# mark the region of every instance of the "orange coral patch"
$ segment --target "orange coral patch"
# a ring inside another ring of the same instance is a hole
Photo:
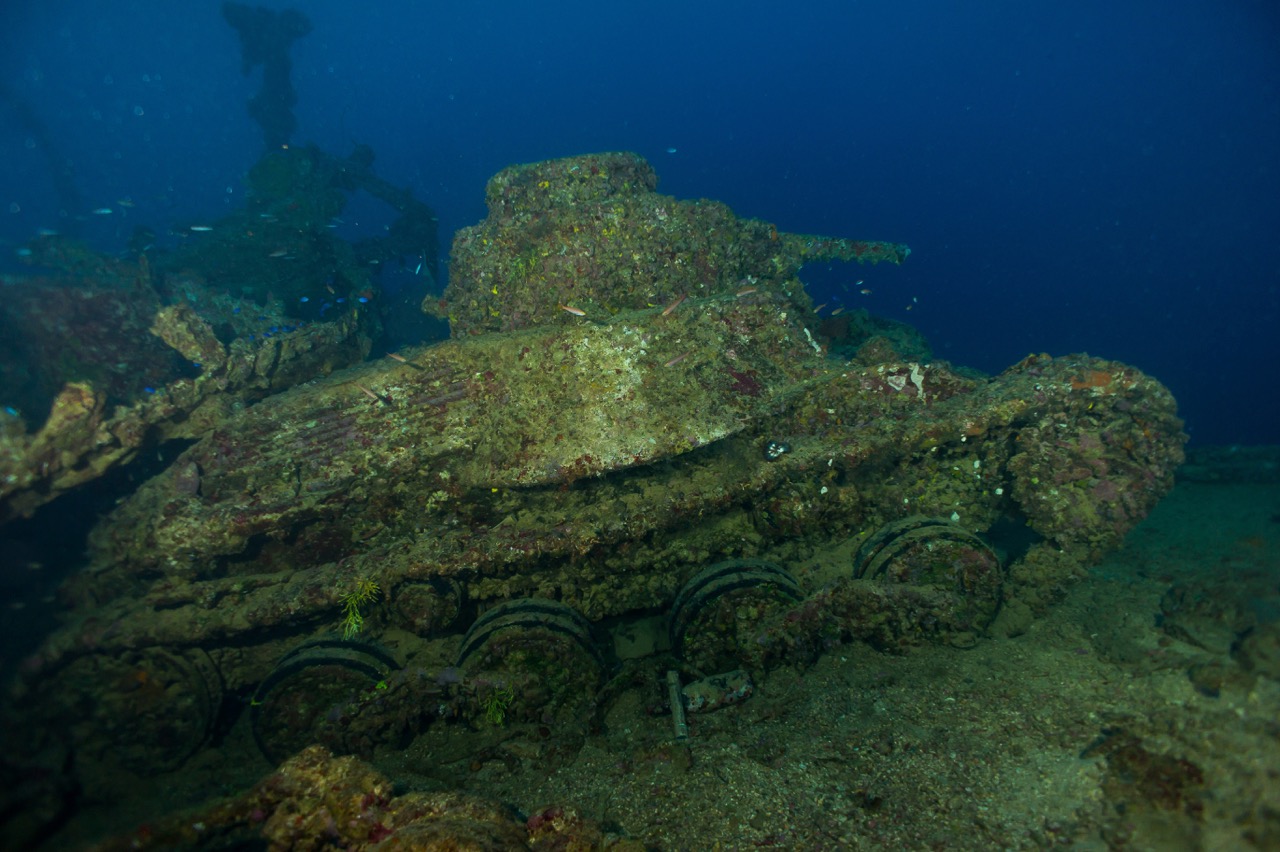
[[[1071,384],[1072,389],[1077,390],[1103,388],[1110,384],[1113,380],[1113,376],[1107,371],[1089,371],[1072,379]]]

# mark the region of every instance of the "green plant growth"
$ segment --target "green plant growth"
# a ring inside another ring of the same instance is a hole
[[[511,686],[495,686],[481,701],[486,721],[495,726],[502,726],[505,721],[507,711],[514,700],[515,695],[514,690]]]
[[[351,591],[341,596],[340,600],[343,606],[342,636],[344,640],[351,640],[362,631],[364,618],[360,610],[361,606],[373,600],[380,590],[379,585],[373,580],[366,578],[361,578],[356,581],[355,588]]]

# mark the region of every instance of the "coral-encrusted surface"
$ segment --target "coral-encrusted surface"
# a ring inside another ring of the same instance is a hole
[[[56,377],[64,383],[54,396],[47,417],[33,433],[20,415],[0,410],[0,522],[30,514],[40,506],[132,459],[141,449],[173,439],[190,439],[204,434],[234,409],[310,377],[361,360],[370,348],[370,312],[356,309],[336,316],[330,321],[292,330],[258,341],[239,336],[223,346],[207,322],[186,303],[157,308],[153,299],[131,302],[129,310],[141,311],[132,321],[140,323],[149,346],[131,346],[129,360],[115,363],[121,371],[136,368],[156,383],[125,403],[112,395],[113,382],[78,380],[76,369]],[[147,372],[141,368],[154,346],[167,353],[165,370]],[[179,356],[202,358],[195,365]]]
[[[448,318],[455,336],[573,321],[571,309],[602,320],[623,310],[667,305],[683,297],[706,298],[759,286],[787,295],[799,310],[813,307],[795,275],[804,263],[827,259],[899,263],[909,252],[906,246],[883,242],[844,240],[782,233],[765,221],[738,219],[726,205],[712,201],[683,201],[655,193],[658,178],[648,162],[633,153],[603,153],[508,167],[490,180],[486,193],[490,216],[481,224],[458,231],[453,244],[449,284],[442,299],[428,296],[423,309]]]
[[[163,304],[146,275],[146,266],[105,259],[98,270],[98,277],[82,279],[72,277],[42,278],[5,277],[0,283],[0,398],[37,419],[67,381],[92,382],[114,405],[143,398],[145,386],[158,387],[190,370],[180,355],[148,331],[153,317]]]
[[[806,258],[838,256],[901,260],[906,247],[777,235],[764,223],[740,222],[715,205],[672,203],[653,194],[653,171],[635,155],[600,155],[507,169],[490,186],[491,219],[458,240],[472,251],[446,301],[474,312],[457,317],[454,340],[369,363],[295,388],[229,417],[99,525],[91,538],[93,569],[71,583],[67,598],[98,609],[73,619],[36,654],[31,671],[44,672],[69,656],[158,645],[296,638],[332,625],[345,591],[358,580],[375,582],[394,600],[408,582],[446,576],[474,603],[529,595],[558,598],[593,619],[669,605],[682,583],[711,561],[734,557],[801,558],[817,548],[858,544],[886,524],[910,516],[941,518],[978,534],[1025,528],[987,592],[1004,594],[997,630],[1016,633],[1143,516],[1170,487],[1184,439],[1171,396],[1158,382],[1125,365],[1086,357],[1031,357],[991,380],[902,356],[883,335],[866,340],[853,361],[830,360],[807,323],[815,321],[794,273]],[[871,633],[886,644],[942,633],[952,642],[973,642],[965,602],[907,589],[887,595],[855,587],[838,597],[843,635],[864,637],[867,608],[888,608]],[[609,259],[578,278],[527,259],[496,283],[491,262],[519,255],[550,222],[586,234],[564,246]],[[212,349],[181,311],[171,314],[168,340],[182,351]],[[270,665],[266,651],[240,664],[234,679],[250,683]],[[401,627],[395,616],[375,608],[361,624],[371,632]],[[781,630],[782,644],[812,642],[814,619],[801,615],[796,637]],[[664,246],[671,252],[641,276],[633,266]],[[689,233],[704,241],[689,255],[680,243]],[[571,298],[568,286],[590,288],[591,300]],[[652,223],[688,215],[670,232]],[[631,251],[607,250],[617,236]]]
[[[169,474],[148,484],[96,538],[103,561],[179,575],[223,573],[215,557],[240,555],[254,536],[287,537],[320,520],[327,537],[339,542],[364,541],[383,530],[398,538],[468,505],[470,511],[498,500],[492,489],[570,484],[581,478],[679,456],[743,430],[745,424],[785,403],[778,398],[823,367],[802,328],[769,298],[758,296],[693,304],[683,313],[642,312],[607,326],[593,324],[450,342],[365,365],[277,396],[230,420],[180,458]],[[296,545],[292,564],[321,562],[352,548],[318,549]]]
[[[526,820],[511,808],[480,796],[444,792],[395,794],[392,781],[368,765],[352,757],[335,757],[316,745],[291,758],[252,789],[230,800],[135,829],[98,847],[103,850],[209,848],[234,843],[268,843],[270,849],[423,850],[471,850],[475,852],[505,852],[509,850],[612,849],[627,852],[644,849],[641,844],[606,834],[595,821],[583,819],[572,808],[550,807]]]
[[[1091,559],[1114,547],[1128,530],[1151,510],[1150,502],[1142,497],[1154,488],[1167,490],[1170,476],[1183,459],[1179,446],[1169,444],[1166,433],[1177,426],[1169,421],[1166,412],[1143,401],[1152,381],[1132,368],[1115,362],[1091,361],[1065,377],[1065,391],[1057,405],[1049,408],[1040,422],[1020,432],[1018,450],[1009,461],[1016,497],[1031,526],[1063,546],[1087,550]],[[1093,399],[1106,400],[1106,405],[1092,406]],[[1048,396],[1043,386],[1036,393]]]
[[[374,577],[390,594],[408,580],[440,575],[458,577],[473,600],[535,594],[561,598],[592,618],[670,603],[681,583],[712,558],[769,555],[785,560],[825,544],[860,541],[887,522],[911,515],[946,517],[980,534],[1004,521],[1029,525],[1036,539],[1011,568],[1005,596],[1011,613],[1042,611],[1068,581],[1148,511],[1170,486],[1183,442],[1172,399],[1158,383],[1128,367],[1095,359],[1034,357],[987,382],[964,378],[942,364],[835,365],[817,358],[802,330],[773,299],[756,296],[692,303],[667,316],[654,309],[606,325],[537,330],[450,342],[411,354],[412,364],[386,359],[295,389],[248,410],[198,444],[101,524],[92,538],[97,569],[80,580],[74,594],[106,604],[90,622],[69,624],[40,655],[47,664],[69,653],[275,631],[282,623],[304,632],[334,619],[342,592],[358,577]],[[1092,473],[1063,485],[1058,461],[1069,448]],[[788,441],[792,451],[769,461],[762,447],[774,438]],[[1114,378],[1080,386],[1081,371]],[[687,345],[692,354],[674,365],[669,354]],[[1078,434],[1097,435],[1080,448]]]

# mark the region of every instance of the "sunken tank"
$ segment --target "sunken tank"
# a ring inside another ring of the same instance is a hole
[[[275,760],[315,740],[356,752],[418,734],[441,717],[558,718],[592,713],[600,677],[625,656],[619,624],[660,623],[645,652],[670,654],[687,679],[811,658],[834,643],[861,639],[889,649],[929,640],[968,646],[987,632],[1017,633],[1146,514],[1171,486],[1184,439],[1171,394],[1155,380],[1121,363],[1085,356],[1032,355],[993,378],[931,360],[911,329],[862,317],[854,357],[835,359],[797,275],[801,265],[827,259],[901,263],[906,246],[781,233],[766,222],[739,219],[723,204],[659,196],[653,169],[637,155],[616,152],[512,167],[490,180],[488,219],[456,234],[448,289],[423,307],[450,320],[453,339],[376,359],[276,394],[225,419],[105,518],[92,535],[91,567],[66,590],[79,612],[28,661],[24,705],[97,723],[105,730],[164,728],[168,745],[135,754],[138,765],[172,766],[197,749],[226,695],[252,695],[258,744]],[[298,647],[353,680],[294,681]],[[170,687],[151,697],[127,676],[141,666]],[[98,734],[79,720],[66,728],[87,752]],[[412,679],[408,663],[422,671],[458,666],[457,676]]]

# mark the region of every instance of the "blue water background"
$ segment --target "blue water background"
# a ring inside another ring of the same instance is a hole
[[[453,231],[484,217],[483,183],[507,164],[602,150],[635,150],[653,161],[664,193],[724,200],[740,215],[771,220],[784,230],[907,242],[914,251],[904,267],[813,267],[804,274],[816,301],[857,306],[919,326],[941,358],[995,372],[1032,352],[1089,353],[1133,363],[1173,389],[1195,443],[1280,443],[1280,52],[1280,6],[1260,0],[1153,0],[1149,2],[711,2],[426,2],[318,0],[264,5],[303,10],[315,29],[293,47],[299,143],[314,142],[343,157],[357,140],[374,146],[379,174],[412,189],[439,212],[444,252]],[[14,271],[16,248],[42,228],[75,230],[102,250],[121,251],[136,224],[164,227],[207,221],[244,202],[244,173],[262,153],[261,135],[244,110],[261,74],[242,76],[238,37],[208,0],[6,0],[0,13],[0,79],[48,128],[38,140],[12,104],[0,103],[0,271]],[[73,166],[79,209],[64,215],[50,167],[50,145]],[[353,238],[379,230],[389,217],[370,204],[354,206],[346,232]],[[410,292],[422,279],[392,269],[385,286]]]

